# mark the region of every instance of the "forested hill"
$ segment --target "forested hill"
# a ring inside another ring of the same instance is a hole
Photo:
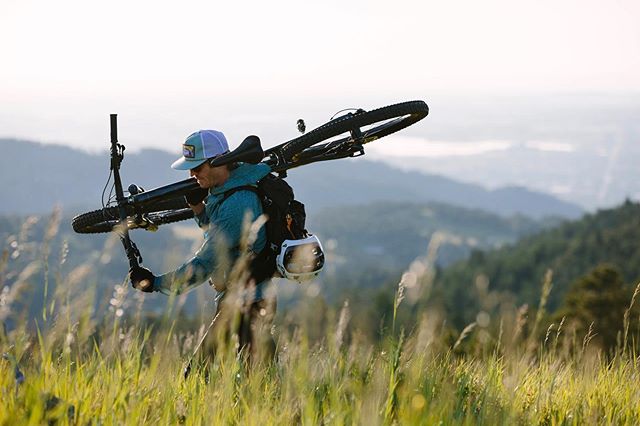
[[[466,208],[481,209],[504,216],[522,214],[534,218],[553,216],[576,218],[582,214],[582,208],[546,194],[521,188],[502,188],[494,190],[433,175],[404,172],[381,163],[369,161],[365,158],[349,159],[314,164],[289,171],[288,181],[294,186],[297,197],[307,205],[307,210],[311,212],[343,205],[363,204],[378,201],[406,201],[418,203],[437,202],[451,204]],[[109,174],[109,157],[106,151],[98,156],[59,145],[46,145],[25,141],[0,139],[0,200],[0,214],[35,214],[49,213],[55,203],[61,203],[65,212],[71,213],[97,209],[101,205],[100,194]],[[121,171],[123,186],[133,183],[149,189],[186,178],[186,174],[175,171],[169,167],[178,154],[149,149],[136,153],[126,151]]]
[[[480,210],[473,210],[437,203],[378,202],[357,206],[348,206],[325,210],[309,215],[307,224],[310,231],[319,233],[324,240],[332,240],[336,242],[339,254],[348,257],[349,262],[371,269],[386,266],[397,269],[404,268],[417,257],[424,256],[433,234],[437,232],[447,240],[442,243],[436,260],[439,265],[446,265],[456,260],[467,257],[472,249],[489,249],[499,247],[558,224],[558,220],[535,221],[524,216],[516,216],[505,218]]]
[[[559,307],[572,283],[588,274],[599,265],[607,264],[618,270],[627,286],[634,286],[640,279],[640,204],[628,201],[618,207],[587,215],[580,220],[567,223],[532,236],[525,237],[515,244],[490,251],[473,251],[468,260],[457,263],[443,270],[437,279],[437,287],[449,310],[456,318],[459,324],[472,321],[480,308],[475,283],[478,276],[485,275],[489,281],[488,290],[496,294],[513,294],[517,303],[527,303],[536,307],[540,298],[542,284],[546,269],[553,270],[553,285],[547,306],[552,311]]]

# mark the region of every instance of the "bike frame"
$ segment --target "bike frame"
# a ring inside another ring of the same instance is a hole
[[[273,172],[283,173],[290,169],[320,161],[324,161],[359,156],[364,154],[363,146],[355,142],[349,143],[344,139],[315,146],[304,151],[300,155],[289,161],[284,160],[279,151],[282,144],[265,151],[265,157],[262,162],[269,165]],[[199,188],[195,178],[190,178],[147,191],[124,197],[119,176],[116,180],[116,190],[118,206],[128,206],[138,207],[159,202],[171,195],[171,199],[181,197],[193,190]],[[112,165],[114,161],[113,140],[112,141]],[[116,169],[113,174],[118,174]],[[120,156],[119,161],[123,160]],[[112,127],[112,136],[114,131]]]
[[[117,114],[110,114],[111,132],[111,168],[114,178],[114,183],[120,223],[119,235],[125,250],[131,268],[137,267],[143,261],[139,251],[129,235],[127,221],[128,216],[126,209],[130,205],[135,211],[139,211],[143,206],[156,203],[166,199],[167,197],[174,198],[182,197],[199,186],[194,178],[190,178],[147,191],[125,196],[119,172],[120,166],[124,157],[123,153],[125,149],[124,145],[118,143],[117,126]],[[344,145],[344,141],[336,141],[308,149],[309,154],[290,161],[284,161],[278,154],[279,146],[272,148],[265,153],[266,158],[262,161],[271,166],[273,171],[284,175],[288,169],[316,162],[342,158],[358,156],[364,154],[362,146],[356,143]]]

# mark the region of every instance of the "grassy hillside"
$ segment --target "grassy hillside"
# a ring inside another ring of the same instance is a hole
[[[249,367],[233,345],[209,359],[207,350],[200,352],[190,376],[184,381],[182,371],[212,314],[210,305],[195,322],[181,316],[184,300],[175,300],[156,318],[142,307],[146,295],[132,290],[127,283],[116,283],[108,294],[96,294],[88,277],[110,250],[101,250],[100,255],[59,274],[56,291],[48,293],[46,307],[35,316],[24,310],[33,296],[22,291],[26,288],[44,289],[42,267],[58,271],[62,258],[48,259],[46,243],[35,250],[33,260],[23,268],[6,255],[0,264],[0,282],[4,282],[0,303],[0,424],[173,424],[196,425],[221,424],[403,424],[639,424],[638,333],[629,336],[630,347],[619,345],[609,360],[587,340],[578,340],[563,326],[540,338],[522,331],[540,327],[539,317],[522,317],[516,309],[505,309],[500,316],[485,317],[463,330],[451,329],[449,319],[436,307],[418,308],[411,296],[412,280],[404,280],[387,301],[392,308],[389,326],[381,330],[381,338],[372,342],[360,327],[358,306],[350,303],[337,310],[322,304],[322,296],[311,292],[277,321],[272,331],[278,343],[278,356],[270,363]],[[433,284],[427,274],[421,282],[428,287]],[[410,327],[402,327],[401,314],[409,320]],[[637,324],[635,315],[629,320]]]

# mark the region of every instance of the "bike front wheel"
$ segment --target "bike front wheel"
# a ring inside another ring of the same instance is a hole
[[[154,230],[160,225],[172,223],[188,219],[193,217],[193,211],[188,206],[186,202],[183,198],[175,198],[140,207],[137,211],[133,206],[125,207],[127,215],[126,222],[127,229],[139,229]],[[110,232],[117,229],[120,225],[119,210],[118,206],[112,206],[78,215],[72,219],[72,227],[75,232],[84,234],[103,233]]]

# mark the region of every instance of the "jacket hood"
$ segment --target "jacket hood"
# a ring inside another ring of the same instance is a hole
[[[264,163],[255,164],[241,163],[236,169],[232,170],[228,179],[222,186],[210,189],[210,194],[215,195],[221,194],[233,188],[240,186],[252,185],[257,183],[261,179],[271,172],[271,167]]]

